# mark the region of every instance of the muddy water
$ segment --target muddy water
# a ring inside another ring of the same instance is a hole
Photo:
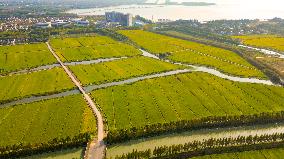
[[[284,59],[284,55],[280,53],[273,51],[272,51],[265,49],[257,48],[249,46],[241,45],[238,46],[242,47],[255,50],[259,51],[264,54],[268,55],[272,55],[276,57]]]
[[[219,71],[208,67],[202,66],[189,65],[180,63],[174,63],[175,64],[188,66],[194,68],[193,71],[204,72],[217,76],[221,78],[230,80],[238,82],[255,83],[270,85],[274,85],[271,81],[267,80],[262,80],[254,78],[246,78],[231,76],[225,74]],[[160,59],[157,56],[150,53],[144,50],[140,50],[144,53],[141,55],[145,56],[150,57],[157,59]],[[167,60],[164,61],[172,63],[174,62]]]
[[[168,76],[183,73],[191,72],[193,70],[189,69],[184,69],[182,70],[178,70],[172,71],[156,74],[143,76],[129,79],[121,81],[108,83],[99,85],[92,85],[84,87],[85,91],[89,93],[90,92],[94,90],[109,87],[119,85],[127,84],[132,83],[143,80],[148,79],[154,78]]]
[[[43,96],[36,96],[38,97],[34,96],[30,97],[21,99],[7,103],[0,105],[0,108],[10,106],[19,104],[30,103],[43,100],[55,98],[63,97],[71,95],[80,94],[80,91],[76,89],[72,90],[56,94]]]
[[[125,59],[129,57],[121,57],[119,58],[114,58],[100,59],[86,61],[72,62],[67,62],[63,64],[67,66],[74,65],[84,65],[95,64],[103,62],[108,62],[116,60]]]
[[[253,135],[251,136],[279,133],[284,133],[284,122],[279,124],[269,124],[265,125],[240,127],[230,128],[208,129],[199,130],[181,133],[176,134],[164,135],[158,137],[154,137],[145,139],[135,140],[120,144],[114,145],[108,148],[107,153],[107,158],[114,157],[117,155],[121,155],[124,153],[130,152],[134,149],[140,150],[153,149],[158,146],[162,146],[165,145],[169,146],[175,144],[184,144],[195,140],[200,141],[204,140],[211,138],[227,138],[231,137],[235,138],[239,136],[246,136]]]
[[[0,77],[1,77],[17,74],[22,74],[26,73],[39,71],[42,70],[51,69],[55,67],[60,67],[60,65],[58,64],[52,64],[50,65],[41,66],[34,68],[30,69],[26,69],[14,72],[8,73],[8,75],[0,75]]]

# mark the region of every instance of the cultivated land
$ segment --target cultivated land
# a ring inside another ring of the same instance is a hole
[[[187,63],[188,64],[202,65],[215,68],[228,74],[231,74],[236,76],[249,77],[265,78],[264,74],[235,53],[230,51],[215,47],[194,42],[187,41],[179,39],[153,33],[140,30],[122,30],[118,32],[128,37],[133,41],[139,45],[144,49],[152,53],[159,55],[165,56],[169,59],[175,62]]]
[[[79,148],[75,149],[71,149],[59,151],[47,153],[42,154],[38,155],[28,156],[30,157],[25,157],[22,159],[82,159],[83,157],[83,155],[82,155],[84,151],[82,148]]]
[[[284,155],[284,148],[281,148],[277,149],[268,149],[252,151],[248,151],[233,153],[229,153],[219,154],[209,155],[197,157],[193,157],[190,159],[282,159]]]
[[[259,84],[239,83],[226,80],[217,77],[206,73],[195,73],[190,73],[159,78],[146,80],[127,85],[110,87],[109,88],[97,90],[92,92],[93,97],[100,107],[105,115],[109,130],[129,129],[133,127],[143,127],[150,124],[164,123],[182,120],[191,120],[203,118],[210,116],[234,116],[258,114],[265,112],[278,112],[284,110],[284,88]]]
[[[146,57],[139,56],[137,57],[133,57],[114,61],[88,65],[82,65],[68,66],[81,82],[82,84],[87,85],[94,84],[96,85],[130,78],[140,76],[174,70],[186,68],[187,67],[177,65]]]
[[[50,43],[57,54],[63,62],[91,60],[103,58],[120,57],[129,56],[133,56],[141,54],[141,52],[132,46],[116,41],[108,37],[96,35],[97,36],[87,37],[72,38],[56,39],[52,39]]]
[[[104,128],[108,134],[106,140],[108,144],[125,141],[143,136],[159,135],[165,132],[175,132],[174,126],[178,127],[189,121],[193,123],[202,123],[204,119],[226,119],[223,117],[245,118],[249,115],[258,117],[265,113],[278,114],[284,110],[284,88],[259,84],[241,83],[227,80],[205,73],[193,72],[176,75],[155,78],[132,83],[95,90],[90,94],[104,115],[107,124]],[[1,153],[15,153],[19,150],[27,149],[29,153],[44,146],[42,153],[51,148],[58,149],[63,147],[53,147],[53,145],[62,144],[67,147],[74,147],[90,141],[89,135],[97,135],[100,141],[103,137],[103,133],[96,134],[97,129],[102,130],[96,123],[95,116],[81,95],[73,95],[60,98],[56,98],[19,105],[0,108],[0,130],[5,130],[0,132],[0,147]],[[52,39],[50,42],[56,53],[62,61],[66,62],[91,60],[116,57],[125,57],[112,61],[94,64],[75,65],[67,66],[83,85],[96,85],[175,70],[185,69],[190,67],[177,65],[159,60],[141,56],[142,52],[130,45],[119,42],[104,36],[97,35],[90,37]],[[210,46],[143,31],[131,30],[129,31],[118,31],[128,37],[146,50],[174,62],[179,62],[187,64],[202,65],[214,68],[235,76],[265,78],[264,74],[233,52]],[[53,94],[76,88],[62,68],[56,67],[52,69],[0,77],[0,88],[4,88],[0,91],[0,104],[27,97]],[[21,66],[10,64],[4,64],[7,72],[25,68],[30,68],[57,62],[45,45],[41,44],[32,45],[22,45],[29,48],[24,57],[17,57]],[[56,154],[57,157],[67,158],[80,157],[80,150]],[[49,155],[33,156],[39,158],[45,158],[54,157]],[[6,53],[3,61],[7,62],[10,57]],[[90,153],[96,151],[96,145],[91,147]],[[169,127],[160,126],[167,123]],[[129,132],[136,135],[127,136]],[[9,51],[13,46],[5,48]],[[154,129],[152,134],[149,128]],[[33,66],[27,66],[26,62]]]
[[[250,35],[246,36],[233,36],[233,38],[235,38],[239,39],[246,45],[252,46],[260,48],[264,48],[272,50],[281,51],[279,52],[284,52],[284,37],[282,37],[275,35]]]
[[[10,76],[0,77],[0,86],[1,90],[0,95],[0,103],[5,103],[5,102],[26,97],[52,94],[75,88],[75,87],[62,68],[52,68],[54,69],[40,71],[26,74],[22,74]]]
[[[80,134],[88,133],[89,134],[95,134],[96,126],[96,120],[92,113],[91,109],[89,108],[81,95],[77,95],[75,96],[68,96],[68,97],[52,99],[43,101],[20,105],[17,105],[0,109],[0,130],[0,134],[1,138],[0,143],[0,147],[2,148],[7,146],[18,145],[22,144],[23,145],[31,144],[33,146],[39,146],[43,143],[47,144],[55,139],[59,140],[61,139],[72,138]]]
[[[44,65],[52,64],[57,62],[56,60],[49,51],[45,44],[43,43],[39,43],[41,44],[29,44],[25,45],[5,46],[0,46],[0,74],[5,74],[11,72],[25,69],[29,69]]]

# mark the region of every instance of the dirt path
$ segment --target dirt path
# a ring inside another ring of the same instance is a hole
[[[69,69],[69,68],[64,65],[64,64],[53,50],[48,41],[46,43],[50,51],[57,60],[64,70],[66,72],[73,82],[78,88],[83,95],[86,101],[92,109],[97,118],[97,131],[98,129],[97,136],[97,140],[92,141],[90,145],[89,150],[86,155],[86,158],[91,159],[103,159],[104,157],[105,145],[103,141],[104,134],[104,130],[103,119],[101,114],[97,108],[95,104],[89,95],[86,93],[78,79],[77,79]]]

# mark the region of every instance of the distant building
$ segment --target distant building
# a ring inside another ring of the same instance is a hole
[[[80,26],[89,26],[89,21],[87,20],[76,20],[75,23],[75,25]]]
[[[44,23],[40,22],[41,23],[37,23],[33,26],[40,28],[50,28],[51,27],[51,23],[49,22]]]
[[[72,19],[71,22],[78,26],[89,26],[90,22],[88,20],[84,20],[80,18],[74,18],[76,19]]]
[[[111,12],[106,12],[105,14],[107,23],[108,22],[118,22],[120,25],[125,26],[133,26],[133,18],[132,14],[125,14],[118,12],[114,12],[115,11]]]
[[[65,27],[71,24],[70,23],[70,22],[62,20],[54,20],[56,21],[52,21],[51,24],[52,27]]]

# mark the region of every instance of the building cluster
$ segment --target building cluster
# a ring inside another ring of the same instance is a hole
[[[111,26],[111,24],[115,25],[116,24],[123,26],[133,26],[134,23],[132,14],[125,14],[118,12],[114,12],[115,11],[111,12],[106,12],[105,15],[107,24],[108,22]]]
[[[40,17],[34,18],[14,17],[0,18],[0,27],[0,31],[10,31],[27,30],[32,27],[38,27],[43,28],[54,27],[65,26],[69,25],[73,23],[77,25],[83,25],[81,26],[89,25],[89,23],[90,22],[79,19],[74,19],[71,17],[69,17],[65,16],[67,17],[61,17],[59,20],[58,17]]]
[[[40,28],[44,28],[59,27],[66,27],[71,25],[72,24],[76,25],[77,26],[87,26],[89,25],[89,21],[87,20],[83,20],[79,18],[80,19],[71,19],[65,20],[59,19],[46,22],[41,22],[34,24],[34,27]]]

